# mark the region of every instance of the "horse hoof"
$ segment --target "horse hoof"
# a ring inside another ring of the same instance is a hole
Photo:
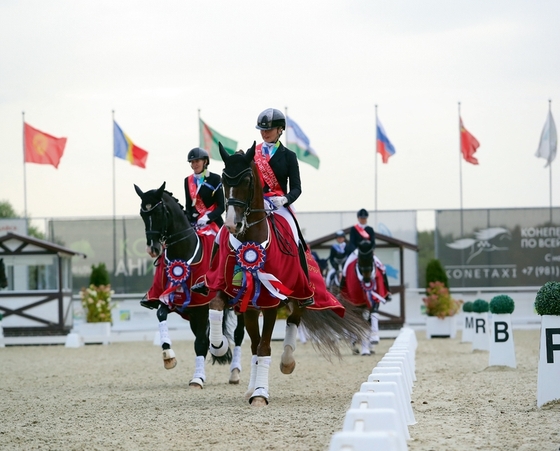
[[[280,362],[280,369],[283,374],[290,374],[294,371],[296,364],[295,360],[288,364],[282,364],[284,363]]]
[[[238,368],[234,368],[231,372],[229,380],[229,384],[235,384],[235,385],[239,384],[240,380],[240,371]]]
[[[163,361],[165,369],[173,369],[177,364],[177,360],[176,360],[174,351],[171,349],[165,349],[167,350],[163,350]]]
[[[256,396],[251,399],[250,402],[251,407],[255,407],[259,408],[260,407],[264,407],[268,406],[268,402],[265,397]]]
[[[269,395],[267,389],[263,387],[259,387],[253,392],[251,398],[250,396],[249,402],[252,407],[264,407],[269,404],[268,403],[268,399]]]
[[[194,389],[203,389],[204,381],[200,378],[194,377],[189,383],[189,387],[193,388]]]

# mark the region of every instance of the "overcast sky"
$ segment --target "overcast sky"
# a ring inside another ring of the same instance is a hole
[[[1,0],[0,5],[0,200],[7,200],[23,215],[25,197],[30,217],[112,216],[113,210],[113,162],[115,167],[117,216],[138,214],[139,202],[133,183],[145,190],[159,187],[162,182],[184,203],[183,178],[191,173],[186,153],[198,144],[198,109],[204,122],[246,149],[261,136],[254,127],[259,113],[270,106],[287,112],[307,134],[321,161],[319,170],[301,162],[303,193],[295,205],[298,211],[350,211],[362,208],[379,210],[459,209],[462,190],[463,208],[548,207],[550,202],[549,170],[544,168],[545,160],[534,157],[551,99],[553,116],[560,122],[560,2],[554,0],[304,1],[147,1]],[[23,163],[22,111],[28,124],[44,132],[69,139],[59,167]],[[134,143],[149,152],[146,170],[112,158],[112,110],[117,122]],[[479,140],[478,167],[459,160],[458,101],[465,127]],[[384,165],[375,154],[375,107],[397,153]],[[552,163],[552,205],[560,205],[560,162]],[[221,174],[222,162],[211,161],[210,170]]]

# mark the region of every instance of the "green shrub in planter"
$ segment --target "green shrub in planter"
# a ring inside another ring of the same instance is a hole
[[[431,282],[441,282],[448,290],[449,288],[448,277],[441,263],[438,259],[431,259],[428,263],[426,269],[426,288],[428,289]]]
[[[560,315],[560,282],[547,282],[541,287],[537,293],[534,306],[538,315]]]
[[[478,299],[473,302],[473,312],[478,313],[484,313],[489,311],[489,304],[486,300]]]
[[[99,265],[92,265],[92,271],[90,277],[90,285],[99,286],[110,285],[110,279],[108,271],[104,263],[100,263]]]
[[[515,307],[513,299],[507,295],[497,295],[491,299],[489,306],[491,313],[496,314],[511,314],[514,310]]]
[[[469,313],[473,312],[473,302],[469,301],[468,301],[463,304],[463,312]]]

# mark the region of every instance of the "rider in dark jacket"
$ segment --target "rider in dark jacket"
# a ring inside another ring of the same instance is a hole
[[[184,179],[185,201],[185,210],[190,223],[202,227],[214,224],[215,232],[223,225],[223,220],[222,215],[225,210],[225,200],[221,182],[221,178],[218,174],[212,173],[207,169],[209,164],[209,155],[205,150],[197,147],[190,150],[188,154],[187,159],[193,170],[193,174]]]
[[[375,250],[375,233],[372,227],[367,224],[369,213],[363,208],[358,211],[357,215],[358,221],[350,231],[350,245],[351,251],[355,250],[358,246],[361,241],[365,239],[369,239],[373,244]]]
[[[329,261],[331,268],[328,273],[326,279],[327,286],[329,287],[333,281],[333,278],[337,276],[337,273],[342,270],[347,257],[350,253],[350,247],[346,240],[344,231],[340,230],[336,232],[336,240],[338,241],[331,246],[329,257]],[[335,283],[338,285],[340,281],[335,279]]]

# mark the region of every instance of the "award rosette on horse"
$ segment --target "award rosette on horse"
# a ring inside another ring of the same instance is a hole
[[[358,267],[358,260],[353,260],[348,266],[346,276],[346,281],[345,285],[341,291],[344,297],[353,304],[360,307],[366,305],[369,310],[373,308],[374,303],[386,303],[385,298],[388,294],[383,281],[383,275],[381,271],[376,268],[374,277],[368,282],[364,282],[363,278]]]
[[[166,251],[155,262],[156,270],[153,283],[147,294],[147,300],[153,300],[158,299],[170,307],[171,311],[175,311],[180,314],[183,318],[188,319],[188,315],[184,309],[187,307],[194,307],[208,304],[213,297],[215,293],[211,292],[205,296],[199,293],[191,293],[190,288],[195,284],[201,281],[206,271],[205,265],[200,263],[196,264],[190,264],[183,260],[177,259],[169,261],[166,256]]]
[[[281,301],[288,297],[303,300],[313,296],[313,291],[299,263],[298,251],[295,242],[291,239],[283,241],[281,247],[275,234],[270,232],[269,226],[269,239],[261,244],[250,241],[242,243],[223,227],[218,235],[219,243],[219,250],[212,261],[210,269],[205,278],[207,286],[212,290],[222,290],[233,299],[229,302],[239,311],[245,311],[250,301],[252,306],[258,308],[270,308],[277,307]],[[289,232],[289,227],[283,218],[275,218],[276,225]]]

